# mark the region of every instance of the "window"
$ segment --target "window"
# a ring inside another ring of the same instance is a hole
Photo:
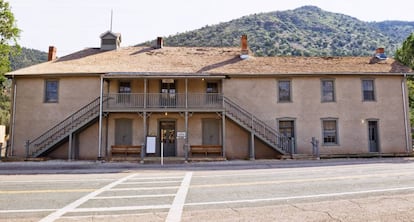
[[[282,80],[278,81],[278,101],[281,102],[290,102],[291,100],[291,81],[289,80]]]
[[[206,92],[209,93],[218,93],[218,83],[216,82],[207,82]]]
[[[321,101],[324,102],[334,102],[335,100],[334,84],[334,80],[322,80],[321,83],[322,92],[322,96]]]
[[[374,80],[362,80],[363,97],[363,101],[375,101],[374,84]]]
[[[322,120],[323,134],[323,144],[326,145],[337,145],[338,143],[337,123],[337,120],[335,119],[324,119]]]
[[[131,93],[131,83],[129,82],[119,82],[119,93]]]
[[[45,83],[45,93],[44,102],[47,103],[57,103],[58,101],[58,92],[59,84],[58,80],[46,80]]]

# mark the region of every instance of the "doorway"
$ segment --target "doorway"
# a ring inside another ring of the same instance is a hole
[[[171,120],[162,120],[164,121],[160,121],[160,154],[162,149],[163,151],[163,156],[165,157],[169,157],[176,156],[176,130],[175,121]]]
[[[220,126],[220,121],[219,119],[215,119],[205,118],[207,119],[202,119],[202,144],[205,145],[220,145],[220,131],[221,133]]]
[[[378,121],[368,121],[368,127],[369,145],[369,152],[379,152],[379,148],[378,127]]]
[[[173,79],[162,79],[161,82],[161,105],[164,107],[174,107],[176,104],[176,87],[175,80]]]
[[[121,118],[115,120],[115,145],[132,145],[132,119]]]

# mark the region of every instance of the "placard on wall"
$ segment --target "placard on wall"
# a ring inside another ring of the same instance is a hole
[[[147,136],[146,141],[146,153],[155,153],[156,151],[156,137],[152,136]]]

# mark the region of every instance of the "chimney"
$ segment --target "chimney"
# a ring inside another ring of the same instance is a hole
[[[247,36],[245,33],[243,36],[242,34],[241,41],[241,53],[240,58],[245,59],[249,58],[248,57],[248,47]]]
[[[159,49],[163,48],[163,38],[161,37],[157,37],[156,44],[156,49]]]
[[[384,48],[377,48],[376,50],[376,54],[384,54]]]
[[[56,59],[56,52],[57,50],[55,46],[49,46],[48,57],[48,61],[51,61]]]

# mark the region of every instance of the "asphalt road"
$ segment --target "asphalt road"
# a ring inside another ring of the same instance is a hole
[[[184,221],[414,221],[414,159],[367,159],[349,160],[237,162],[160,166],[152,165],[141,166],[128,164],[60,163],[0,163],[0,193],[0,221]]]

